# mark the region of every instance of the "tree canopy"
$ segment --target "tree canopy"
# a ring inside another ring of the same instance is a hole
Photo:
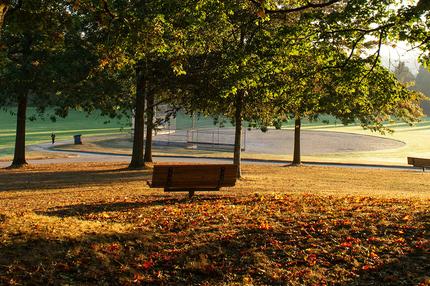
[[[26,164],[25,155],[25,125],[27,104],[29,103],[43,112],[46,107],[56,101],[57,93],[57,57],[65,47],[66,39],[65,27],[70,23],[70,13],[66,12],[67,3],[63,1],[55,1],[35,0],[23,2],[19,1],[15,3],[7,2],[8,8],[0,35],[0,103],[3,107],[18,106],[17,115],[17,126],[15,150],[13,165],[18,166]]]

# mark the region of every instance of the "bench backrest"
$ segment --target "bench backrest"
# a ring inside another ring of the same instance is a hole
[[[419,167],[430,167],[430,159],[422,158],[408,157],[407,160],[408,160],[408,164],[413,165]]]
[[[180,188],[194,187],[209,188],[228,186],[235,186],[237,169],[236,165],[228,164],[156,164],[154,166],[151,187]]]

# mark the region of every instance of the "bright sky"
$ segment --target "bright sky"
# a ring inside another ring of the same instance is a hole
[[[392,71],[398,65],[399,61],[405,62],[411,72],[415,75],[418,73],[419,65],[417,59],[420,53],[419,49],[417,49],[410,51],[411,47],[408,43],[403,42],[399,42],[395,48],[385,45],[381,47],[381,51],[382,65],[389,67]]]
[[[412,46],[405,42],[398,42],[395,48],[388,46],[384,45],[381,49],[381,56],[383,65],[387,66],[392,70],[397,66],[399,61],[404,61],[414,75],[416,75],[418,72],[420,64],[419,64],[417,59],[421,52],[417,49],[411,50]],[[418,0],[400,0],[401,4],[406,5],[416,5],[418,2]]]

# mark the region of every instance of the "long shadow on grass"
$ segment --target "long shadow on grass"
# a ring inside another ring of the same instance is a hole
[[[404,236],[411,237],[415,237],[416,234],[421,233],[425,238],[412,243],[413,251],[401,257],[393,257],[393,262],[365,271],[361,271],[356,279],[347,285],[353,286],[366,285],[429,285],[430,281],[430,211],[416,215],[418,221],[424,222],[424,229],[409,232]]]
[[[157,195],[155,199],[153,195],[149,197],[142,196],[140,201],[130,202],[111,202],[105,203],[83,204],[79,204],[57,207],[44,211],[38,212],[38,214],[61,217],[73,217],[77,216],[107,212],[128,211],[133,209],[158,206],[179,206],[182,204],[194,204],[203,203],[218,202],[229,197],[217,195],[209,195],[194,197],[192,200],[188,199],[188,193],[185,195],[179,195],[172,197],[172,195]]]
[[[40,237],[8,245],[0,244],[0,285],[84,285],[116,285],[131,284],[136,270],[132,267],[136,264],[130,263],[142,252],[139,246],[129,258],[123,255],[131,255],[126,243],[142,243],[142,248],[149,252],[153,251],[151,244],[148,239],[140,234],[131,235],[90,235],[74,239],[51,240]],[[22,238],[17,236],[18,241]]]
[[[383,264],[372,270],[364,270],[361,265],[356,265],[357,261],[367,257],[360,256],[352,252],[348,253],[349,258],[342,257],[338,243],[329,235],[320,234],[311,236],[299,227],[286,232],[260,229],[256,225],[240,229],[232,235],[223,235],[222,229],[218,229],[218,238],[207,242],[194,245],[190,241],[191,247],[167,263],[163,262],[163,269],[172,273],[178,266],[182,268],[182,275],[190,278],[185,282],[197,285],[201,283],[214,284],[227,281],[246,284],[243,279],[248,277],[257,285],[397,285],[417,285],[427,279],[430,272],[429,238],[430,226],[427,222],[424,228],[414,229],[403,235],[408,241],[405,245],[405,255],[400,255],[391,249],[395,245],[386,245],[386,259],[393,262]],[[430,222],[429,213],[420,213],[415,215],[418,221]],[[312,258],[311,249],[318,251],[316,258]],[[209,234],[217,229],[207,229]],[[424,239],[415,239],[424,234]]]
[[[77,204],[52,208],[47,211],[38,212],[38,214],[51,216],[64,217],[72,217],[90,214],[93,214],[105,212],[128,211],[132,209],[161,206],[172,206],[179,207],[184,204],[192,204],[196,205],[217,202],[227,203],[234,205],[254,205],[257,203],[255,199],[251,197],[248,201],[239,196],[228,195],[224,194],[220,195],[219,194],[207,195],[196,195],[190,200],[188,197],[188,192],[183,194],[170,195],[144,196],[146,195],[141,196],[139,201],[129,202],[111,202],[103,203],[81,204]]]
[[[195,244],[184,236],[172,237],[153,232],[149,235],[141,232],[129,234],[103,235],[89,235],[76,239],[51,240],[40,238],[15,243],[8,245],[0,245],[0,284],[9,284],[13,281],[18,284],[47,285],[77,284],[82,285],[128,285],[134,283],[141,285],[208,285],[219,285],[227,281],[242,284],[247,277],[251,277],[259,285],[286,285],[271,276],[272,265],[270,259],[256,249],[267,244],[267,234],[263,232],[255,238],[255,231],[249,232],[245,230],[236,237],[225,237],[204,243]]]
[[[146,180],[150,178],[150,170],[130,171],[123,169],[114,169],[112,170],[92,170],[88,171],[84,170],[74,171],[63,171],[61,170],[57,172],[49,171],[42,171],[4,172],[0,172],[0,192],[4,191],[27,190],[31,191],[37,189],[59,189],[91,185],[104,185],[117,182],[126,181],[124,182],[137,181],[142,181],[142,184],[146,184]]]

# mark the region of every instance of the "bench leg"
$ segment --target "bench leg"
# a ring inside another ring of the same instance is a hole
[[[189,190],[189,198],[191,199],[194,195],[195,191],[193,190]]]

